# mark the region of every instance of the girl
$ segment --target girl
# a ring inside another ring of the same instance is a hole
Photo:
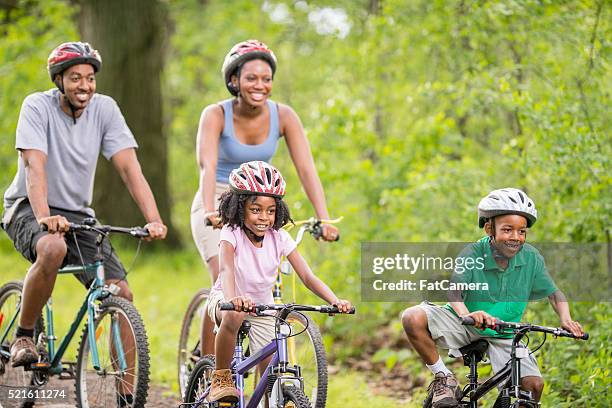
[[[345,313],[352,307],[349,301],[339,299],[327,285],[315,276],[296,248],[296,244],[288,233],[280,228],[291,221],[288,207],[282,199],[285,193],[285,182],[280,172],[272,166],[262,161],[253,161],[241,164],[238,169],[232,171],[229,179],[230,189],[221,196],[219,211],[224,226],[221,231],[219,252],[220,260],[220,274],[210,294],[207,307],[209,316],[220,326],[215,343],[216,368],[212,376],[212,386],[208,400],[229,402],[238,400],[238,392],[233,384],[229,368],[237,333],[244,319],[251,321],[250,343],[254,353],[275,337],[274,317],[254,317],[242,312],[257,303],[273,304],[272,289],[282,256],[286,256],[303,283],[315,294]],[[218,311],[218,304],[225,301],[233,303],[236,311],[224,312]],[[267,361],[259,367],[265,368]]]

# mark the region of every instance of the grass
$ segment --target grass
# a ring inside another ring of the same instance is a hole
[[[151,253],[145,245],[129,277],[130,285],[135,295],[135,303],[144,320],[150,342],[152,375],[153,382],[168,387],[177,395],[176,360],[178,337],[183,314],[192,295],[201,287],[210,285],[208,275],[195,251]],[[569,406],[585,404],[590,395],[599,395],[597,402],[591,401],[589,406],[611,406],[611,394],[607,392],[612,385],[609,368],[612,361],[610,303],[576,303],[572,305],[573,313],[592,334],[589,342],[550,341],[540,352],[538,357],[545,377],[544,405]],[[396,399],[375,395],[369,385],[372,381],[362,373],[343,369],[330,377],[328,406],[378,407],[399,405],[413,407],[419,406],[425,392],[424,387],[414,391],[413,395],[399,395]],[[333,336],[324,335],[326,348],[334,347],[337,356],[350,349],[352,355],[359,355],[377,327],[388,324],[391,315],[398,314],[376,309],[376,304],[361,305],[360,322],[329,319],[321,315],[320,326],[325,335],[334,330],[336,337],[342,337],[343,345],[333,344]],[[57,333],[64,333],[84,297],[85,291],[75,278],[68,276],[60,276],[54,294],[54,307]],[[17,254],[4,236],[0,236],[0,283],[23,279],[29,264]],[[556,324],[556,317],[547,304],[533,304],[523,319],[549,325]],[[403,369],[418,376],[426,369],[413,356],[402,362]],[[119,251],[126,265],[130,265],[134,254],[133,245]],[[75,359],[77,338],[67,353],[67,359]],[[460,379],[465,375],[462,369],[457,366]],[[305,302],[311,302],[312,298],[303,297]]]
[[[209,285],[208,274],[195,252],[149,253],[145,244],[128,279],[134,295],[134,303],[144,319],[149,339],[151,355],[152,381],[171,388],[174,392],[178,393],[176,362],[179,332],[183,314],[192,295],[201,287]],[[388,398],[372,395],[368,390],[366,378],[363,374],[352,372],[342,372],[330,377],[328,406],[334,407],[349,404],[353,407],[390,406],[395,402]],[[78,307],[84,299],[85,291],[78,281],[70,276],[59,276],[53,295],[56,333],[60,335],[66,332]],[[0,284],[12,280],[22,280],[29,265],[20,255],[16,253],[6,238],[2,237],[0,241]],[[134,253],[134,247],[119,250],[120,256],[126,265],[130,266]],[[66,360],[76,360],[76,347],[79,339],[74,339],[66,355]]]

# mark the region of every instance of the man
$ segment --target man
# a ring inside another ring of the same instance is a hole
[[[135,151],[137,144],[113,98],[96,93],[95,75],[101,68],[100,54],[85,42],[63,43],[51,52],[47,67],[50,77],[58,89],[30,94],[23,102],[16,131],[16,146],[19,156],[17,174],[4,196],[4,213],[2,225],[18,251],[32,263],[24,282],[20,320],[16,332],[16,338],[11,347],[12,367],[25,366],[37,361],[38,355],[32,338],[36,320],[53,290],[58,270],[63,264],[79,264],[81,253],[85,262],[92,262],[95,254],[95,234],[83,234],[77,245],[72,235],[64,235],[70,222],[80,222],[85,218],[95,216],[91,205],[96,164],[100,153],[113,163],[145,218],[150,239],[165,239],[167,229],[160,217],[152,192],[142,173]],[[132,294],[125,279],[126,272],[109,242],[105,241],[104,253],[107,284],[114,284],[119,287],[119,296],[132,300]],[[79,275],[79,279],[86,287],[94,277]],[[47,225],[47,231],[42,232],[39,225]]]

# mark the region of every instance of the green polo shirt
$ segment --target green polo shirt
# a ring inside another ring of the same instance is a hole
[[[488,290],[463,291],[461,295],[467,309],[471,312],[481,310],[503,321],[517,322],[521,320],[527,305],[528,301],[545,298],[554,293],[557,289],[547,270],[542,256],[537,249],[528,244],[524,244],[520,251],[510,260],[506,270],[502,270],[495,261],[492,255],[488,237],[484,237],[478,241],[466,247],[458,257],[480,259],[485,261],[475,262],[475,267],[460,273],[453,273],[453,282],[476,283],[484,283],[488,284]],[[481,332],[487,336],[498,337],[509,337],[497,333],[489,328]],[[447,304],[447,308],[454,312],[451,306]]]

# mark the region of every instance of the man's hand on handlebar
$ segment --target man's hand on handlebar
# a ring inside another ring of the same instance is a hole
[[[161,222],[151,222],[146,224],[144,228],[149,232],[149,236],[143,239],[146,241],[161,240],[165,238],[167,233],[167,227]]]
[[[69,231],[70,222],[64,217],[60,215],[55,215],[53,216],[44,217],[38,220],[38,225],[46,225],[46,229],[50,234],[57,233],[64,233]]]

